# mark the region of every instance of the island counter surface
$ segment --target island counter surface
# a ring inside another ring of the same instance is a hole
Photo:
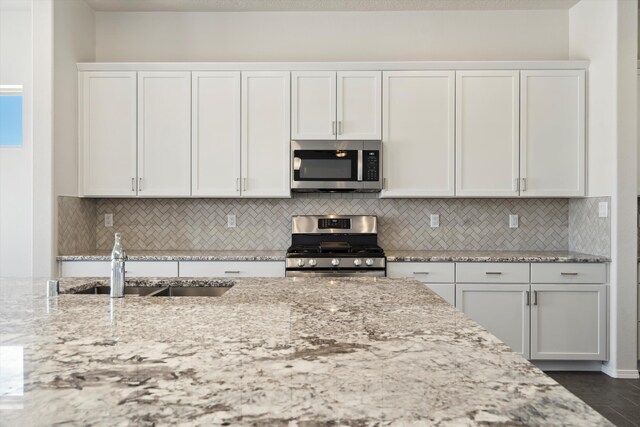
[[[303,279],[236,279],[234,287],[221,297],[127,297],[113,300],[104,295],[63,295],[46,299],[44,281],[0,279],[0,349],[6,356],[23,352],[23,367],[13,359],[12,367],[1,368],[5,385],[0,384],[0,424],[7,425],[179,425],[476,425],[611,425],[606,419],[417,281],[406,279]],[[61,291],[85,285],[92,279],[63,279]],[[22,397],[18,386],[24,377]]]

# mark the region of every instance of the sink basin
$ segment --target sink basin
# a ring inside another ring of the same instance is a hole
[[[128,296],[149,296],[149,295],[168,288],[161,286],[125,286],[125,295]],[[110,294],[110,286],[95,286],[90,288],[72,292],[74,294],[106,295]]]
[[[216,297],[221,296],[232,287],[212,286],[190,286],[185,287],[153,286],[125,286],[125,296],[146,296],[153,297],[157,296],[172,297],[178,297],[182,296],[189,297]],[[74,294],[105,295],[110,295],[110,286],[95,286],[90,288],[72,292]]]
[[[163,296],[180,297],[182,296],[187,297],[216,297],[221,296],[231,288],[229,287],[169,287],[153,295],[159,297]]]

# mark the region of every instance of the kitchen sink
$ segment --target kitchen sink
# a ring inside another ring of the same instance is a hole
[[[188,286],[184,287],[178,286],[174,287],[166,286],[125,286],[125,296],[158,297],[216,297],[221,296],[231,288],[230,286]],[[86,289],[69,292],[73,294],[102,295],[110,295],[110,286],[98,285]]]

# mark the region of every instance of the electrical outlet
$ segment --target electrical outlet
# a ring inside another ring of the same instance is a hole
[[[431,228],[435,228],[439,227],[439,214],[431,214],[430,217],[430,226]]]
[[[608,202],[599,202],[598,208],[599,210],[599,217],[602,218],[607,218],[608,216]]]
[[[234,214],[228,214],[227,217],[227,227],[230,228],[236,228],[236,215]]]
[[[104,223],[105,227],[113,227],[113,214],[109,213],[104,215]]]
[[[519,216],[516,214],[510,214],[509,217],[509,228],[518,228],[519,224]]]

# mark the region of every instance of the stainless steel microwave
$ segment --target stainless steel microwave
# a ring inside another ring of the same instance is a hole
[[[382,141],[315,141],[292,141],[291,148],[292,171],[291,176],[291,190],[299,192],[330,191],[380,192],[382,188]]]

